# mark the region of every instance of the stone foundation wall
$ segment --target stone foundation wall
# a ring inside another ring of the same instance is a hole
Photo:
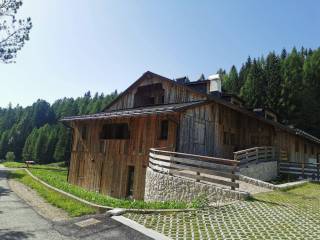
[[[246,167],[240,167],[240,174],[248,177],[264,181],[269,181],[275,179],[277,176],[278,170],[277,161],[273,161],[271,162],[264,162],[256,164],[255,163],[251,164]]]
[[[221,187],[211,184],[196,182],[193,180],[181,177],[173,176],[166,174],[157,172],[147,167],[146,176],[145,193],[144,197],[145,201],[168,201],[173,200],[189,202],[200,197],[205,196],[210,202],[214,202],[225,199],[234,199],[239,200],[247,198],[250,194],[246,192],[236,191]]]

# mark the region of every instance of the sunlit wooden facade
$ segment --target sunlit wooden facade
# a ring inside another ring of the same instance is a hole
[[[210,80],[194,83],[188,83],[182,84],[150,72],[147,72],[125,91],[101,113],[92,115],[68,117],[61,120],[73,128],[73,137],[72,150],[69,173],[69,182],[91,190],[119,198],[130,197],[137,199],[142,199],[144,195],[144,185],[146,168],[148,164],[148,157],[149,149],[164,147],[177,152],[191,153],[233,159],[233,152],[240,150],[258,146],[275,146],[286,152],[289,161],[317,161],[317,156],[320,152],[320,140],[301,131],[281,125],[275,118],[269,118],[245,109],[242,105],[240,100],[233,96],[209,92],[210,86]]]

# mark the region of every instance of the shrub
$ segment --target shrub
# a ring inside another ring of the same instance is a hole
[[[14,152],[7,152],[6,157],[5,155],[5,160],[8,162],[14,162],[15,160],[15,156]]]

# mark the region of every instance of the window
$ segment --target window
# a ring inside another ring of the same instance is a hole
[[[130,138],[130,134],[128,124],[126,123],[119,123],[115,124],[106,124],[104,125],[100,134],[100,139],[128,139]]]
[[[127,177],[127,190],[126,197],[129,198],[133,198],[134,188],[134,166],[128,166]]]
[[[314,155],[315,154],[314,150],[314,146],[311,146],[311,154]]]
[[[169,126],[168,120],[162,120],[160,124],[160,134],[159,139],[162,140],[167,140],[168,136],[168,124]]]
[[[87,138],[87,126],[85,125],[84,124],[81,128],[81,136],[83,140],[86,140]]]
[[[164,102],[164,90],[161,83],[156,83],[158,84],[152,84],[144,86],[137,87],[137,91],[134,97],[134,107],[146,106],[151,105],[163,104]]]

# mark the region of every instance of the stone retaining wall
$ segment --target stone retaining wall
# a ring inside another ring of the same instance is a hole
[[[248,177],[264,181],[269,181],[274,179],[277,177],[278,171],[277,161],[273,161],[271,162],[264,162],[256,164],[254,163],[249,165],[245,167],[240,167],[240,174]]]
[[[145,193],[144,197],[145,201],[175,201],[173,200],[181,201],[190,202],[195,199],[205,196],[210,202],[220,201],[224,199],[233,199],[240,200],[249,197],[249,193],[240,191],[235,191],[212,184],[208,184],[181,177],[173,176],[166,174],[157,172],[147,167],[146,176]]]

